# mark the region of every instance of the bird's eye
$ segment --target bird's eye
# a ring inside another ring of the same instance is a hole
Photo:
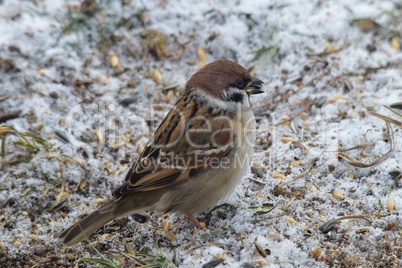
[[[240,89],[243,89],[245,85],[245,83],[243,79],[238,79],[235,84],[236,87]]]

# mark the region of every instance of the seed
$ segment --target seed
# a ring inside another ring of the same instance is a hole
[[[171,241],[173,241],[175,238],[175,234],[172,232],[170,231],[166,233],[166,238]]]
[[[395,36],[391,38],[391,44],[392,48],[393,48],[398,51],[400,50],[400,43],[396,36]]]
[[[105,170],[111,174],[113,174],[111,175],[115,174],[115,170],[109,167],[105,166]]]
[[[159,84],[161,83],[162,77],[161,73],[157,70],[154,70],[152,74],[152,76],[155,82]]]
[[[348,100],[347,98],[339,94],[335,94],[334,96],[328,99],[329,104],[330,103],[334,103],[339,100],[346,100],[344,101]]]
[[[104,135],[102,133],[99,129],[96,129],[96,133],[98,140],[100,143],[104,143],[105,141]]]
[[[106,239],[110,237],[112,235],[110,233],[106,233],[101,236]]]
[[[117,67],[119,63],[119,58],[115,52],[110,52],[110,65],[113,67]]]
[[[170,103],[170,102],[174,96],[174,92],[173,90],[169,90],[166,95],[165,100],[166,103]]]
[[[79,209],[84,210],[88,207],[87,206],[84,202],[81,206],[82,207]]]
[[[256,242],[254,242],[254,244],[257,250],[260,254],[261,256],[265,258],[265,257],[269,256],[268,255],[264,249],[263,249],[261,245],[260,245]]]
[[[292,142],[297,140],[291,137],[281,137],[280,139],[283,143],[287,143]]]
[[[315,247],[317,248],[314,248],[311,252],[312,257],[317,260],[321,255],[322,253],[322,249],[319,247]]]
[[[200,69],[204,67],[206,63],[206,55],[204,49],[200,46],[198,46],[197,49],[197,53],[199,60],[199,65]]]
[[[315,185],[310,185],[310,191],[313,193],[317,192],[318,190]]]
[[[162,227],[163,231],[168,231],[170,226],[170,225],[169,221],[163,221],[162,223]]]
[[[306,213],[310,218],[312,216],[313,212],[313,210],[312,209],[308,209],[306,212]]]
[[[226,260],[223,258],[223,254],[219,254],[217,259],[215,259],[202,265],[201,267],[204,268],[208,268],[219,267],[217,266]],[[220,257],[221,255],[222,257]]]
[[[335,198],[339,200],[343,200],[345,199],[345,195],[339,192],[335,191],[333,191],[332,194]]]
[[[369,157],[369,154],[365,152],[361,153],[361,155],[364,159],[365,158]]]
[[[344,82],[344,90],[347,92],[349,92],[353,90],[353,84],[349,81],[351,80],[346,79]]]
[[[287,217],[288,222],[291,224],[296,224],[297,222],[294,218],[290,217]]]
[[[102,198],[98,198],[94,201],[96,202],[94,203],[98,205],[103,203],[104,201],[104,199]]]
[[[143,153],[142,152],[145,148],[144,144],[141,143],[141,145],[140,143],[137,149],[137,153],[139,154]]]
[[[294,161],[290,164],[294,167],[298,167],[302,162],[302,160],[296,160],[298,161]]]
[[[262,265],[260,266],[268,265],[269,263],[267,260],[263,259],[257,259],[250,261],[255,264]]]
[[[359,233],[364,233],[369,231],[372,230],[372,227],[368,226],[363,226],[365,227],[360,227],[356,229],[356,233],[358,234]]]
[[[393,198],[389,198],[388,200],[387,207],[388,211],[391,212],[394,210],[394,200]]]
[[[331,43],[327,41],[325,45],[325,52],[329,52],[333,51],[333,47]]]
[[[279,234],[276,235],[276,240],[279,242],[281,242],[283,239],[281,235]]]
[[[276,179],[284,179],[285,177],[285,176],[277,172],[272,172],[271,175],[273,177]]]

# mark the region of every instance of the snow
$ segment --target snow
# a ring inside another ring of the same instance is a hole
[[[402,182],[390,172],[400,169],[402,133],[400,124],[390,124],[390,134],[384,121],[369,112],[370,106],[379,114],[401,121],[402,117],[386,108],[401,101],[402,90],[402,52],[392,42],[401,43],[401,6],[399,0],[271,1],[97,1],[100,10],[91,17],[80,13],[80,1],[24,1],[2,0],[0,5],[0,96],[10,96],[0,102],[0,114],[21,109],[20,117],[1,123],[22,132],[33,132],[51,145],[49,151],[36,142],[40,150],[35,154],[14,142],[23,140],[17,135],[6,135],[5,158],[0,174],[0,267],[44,266],[73,267],[83,257],[99,258],[93,247],[106,256],[112,251],[125,252],[125,244],[131,244],[136,252],[167,256],[179,267],[199,267],[217,258],[225,258],[218,267],[240,267],[244,264],[271,267],[325,267],[329,266],[398,267],[402,258],[400,230],[401,226]],[[259,65],[255,75],[264,81],[265,94],[251,99],[258,122],[257,142],[253,158],[265,168],[263,178],[257,178],[249,171],[233,194],[222,202],[228,204],[196,216],[207,224],[206,230],[195,231],[191,223],[183,215],[152,213],[147,224],[139,224],[131,218],[114,222],[90,237],[93,245],[84,242],[72,248],[65,248],[57,238],[58,233],[99,206],[98,198],[111,199],[111,191],[120,184],[131,164],[176,100],[180,89],[168,101],[164,88],[176,84],[183,86],[188,78],[199,68],[198,47],[204,50],[207,62],[222,58],[233,60],[250,69]],[[165,35],[168,42],[166,58],[158,59],[148,51],[141,36],[144,30],[155,30]],[[373,162],[390,151],[392,143],[393,153],[375,165],[365,168],[351,166],[337,155],[338,149],[364,163]],[[328,233],[322,233],[317,227],[330,220],[344,216],[373,214],[365,219],[342,220]],[[263,64],[265,53],[255,59],[256,52],[273,47],[279,48],[271,60]],[[70,193],[58,209],[50,210],[63,188]],[[360,19],[370,19],[379,25],[363,29],[354,23]],[[276,187],[300,176],[297,180],[281,187],[288,194],[278,194]],[[5,59],[14,61],[15,69],[7,69],[2,63]],[[256,206],[273,209],[268,214],[257,214]],[[156,70],[162,74],[161,83],[155,82],[152,74]],[[265,257],[258,252],[255,242],[270,253]],[[311,251],[318,247],[323,251],[318,258],[313,258]],[[111,55],[118,55],[119,67],[111,65]],[[17,162],[18,157],[31,154],[32,159]],[[64,133],[70,142],[62,141],[56,132]],[[373,144],[356,150],[346,150],[363,144]],[[121,101],[133,98],[132,103],[122,106]],[[343,194],[345,199],[336,199],[334,192]],[[283,137],[292,138],[295,142],[284,142]],[[345,89],[345,82],[351,83],[353,88]],[[122,266],[133,263],[126,259]],[[363,227],[372,227],[365,231],[358,231]],[[181,55],[171,60],[170,55]]]

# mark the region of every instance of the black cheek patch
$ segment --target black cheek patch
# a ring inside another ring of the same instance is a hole
[[[231,101],[238,102],[242,102],[243,100],[243,94],[241,93],[234,93],[229,96],[229,97]]]

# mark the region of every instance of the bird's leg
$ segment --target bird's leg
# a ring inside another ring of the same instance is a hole
[[[195,227],[199,229],[203,229],[203,227],[199,221],[191,214],[188,214],[186,215],[189,219],[194,225]]]

